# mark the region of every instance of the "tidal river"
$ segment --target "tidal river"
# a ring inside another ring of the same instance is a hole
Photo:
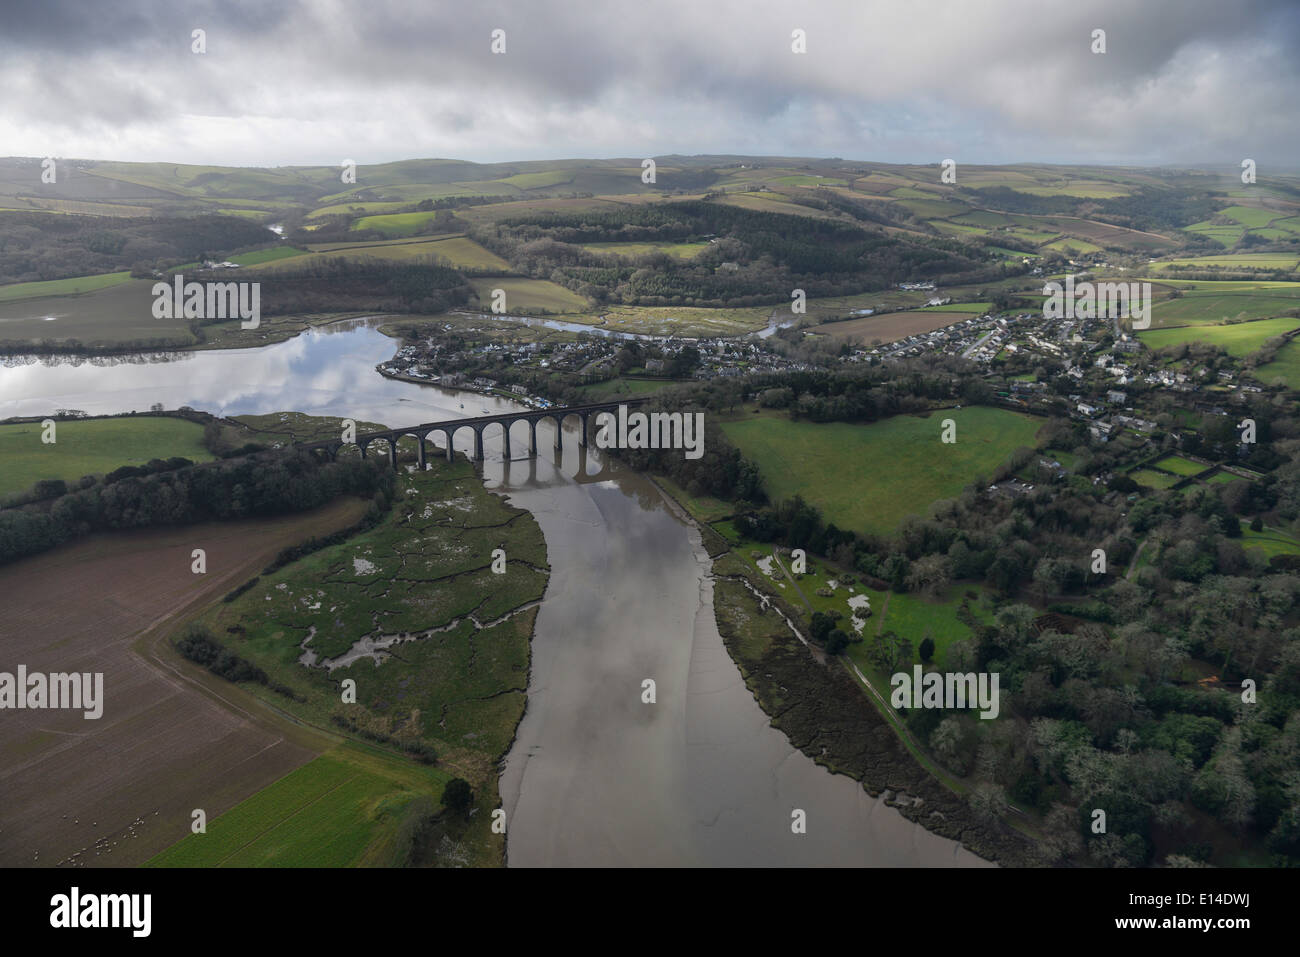
[[[708,561],[695,530],[675,515],[646,478],[577,449],[576,435],[567,435],[563,459],[555,460],[545,425],[539,428],[540,457],[529,460],[518,442],[515,461],[502,463],[498,439],[488,436],[484,481],[536,515],[547,541],[552,577],[537,621],[527,711],[502,773],[501,792],[507,815],[507,857],[511,866],[580,865],[781,865],[978,866],[986,863],[951,841],[935,836],[866,794],[858,783],[817,766],[770,726],[728,656],[714,623]],[[341,416],[399,426],[517,408],[509,401],[384,379],[373,367],[393,354],[395,343],[362,321],[312,331],[290,341],[257,349],[192,353],[161,361],[9,359],[0,366],[0,417],[45,414],[65,408],[96,414],[185,405],[223,415],[290,411]],[[793,810],[806,811],[807,833],[791,833]],[[642,681],[656,682],[657,703],[642,704]]]

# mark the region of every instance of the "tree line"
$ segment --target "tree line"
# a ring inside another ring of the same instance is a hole
[[[281,451],[139,475],[86,476],[76,488],[49,500],[0,511],[0,564],[39,553],[99,531],[179,525],[289,513],[313,509],[342,496],[372,498],[372,508],[382,511],[390,500],[395,481],[392,472],[376,460],[342,459],[332,462],[319,455],[304,451]]]

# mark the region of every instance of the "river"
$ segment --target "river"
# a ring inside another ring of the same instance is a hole
[[[535,514],[546,538],[552,575],[536,626],[527,710],[501,777],[509,865],[782,865],[979,866],[987,862],[902,817],[851,779],[827,771],[793,748],[760,710],[726,652],[714,622],[708,561],[694,528],[675,514],[645,477],[577,449],[576,434],[568,436],[561,462],[552,457],[548,422],[539,427],[540,456],[503,462],[496,435],[485,437],[484,481]],[[386,379],[373,369],[395,352],[395,342],[361,320],[315,329],[287,342],[255,349],[185,353],[161,361],[9,359],[0,364],[0,417],[47,414],[64,407],[99,414],[185,405],[223,415],[296,411],[380,422],[392,427],[523,407],[506,400]],[[792,833],[793,811],[806,812],[806,834]],[[642,703],[642,682],[655,681],[656,703]]]

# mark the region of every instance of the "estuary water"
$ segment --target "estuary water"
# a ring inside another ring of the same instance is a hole
[[[539,457],[527,458],[522,425],[514,440],[515,460],[503,463],[497,429],[485,436],[484,482],[536,516],[546,538],[552,577],[537,620],[527,710],[503,769],[500,788],[507,817],[507,855],[510,866],[829,865],[908,866],[991,866],[952,841],[931,834],[866,793],[857,782],[821,769],[771,728],[727,654],[712,615],[712,584],[698,532],[671,510],[648,479],[578,448],[576,432],[566,434],[563,454],[555,457],[550,422],[538,426]],[[317,328],[287,342],[255,349],[188,353],[165,357],[39,360],[21,356],[0,361],[0,418],[75,409],[95,414],[185,406],[224,415],[295,411],[379,422],[392,427],[522,408],[507,400],[387,379],[373,368],[393,355],[396,344],[363,320]],[[807,833],[793,834],[790,821],[795,810],[806,812]],[[642,703],[644,681],[655,682],[655,704]]]

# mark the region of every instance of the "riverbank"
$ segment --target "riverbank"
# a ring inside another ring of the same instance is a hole
[[[760,708],[795,747],[822,766],[860,782],[866,792],[933,833],[955,840],[985,859],[1012,866],[1030,863],[1030,841],[1003,823],[979,820],[967,802],[930,774],[908,750],[897,734],[836,659],[819,660],[818,650],[791,627],[803,617],[768,578],[756,576],[714,529],[696,520],[665,484],[654,482],[682,519],[696,527],[712,562],[713,612],[726,649]]]
[[[556,454],[549,422],[540,436],[538,456],[504,463],[497,434],[487,436],[477,486],[509,494],[509,505],[528,509],[545,534],[548,582],[544,602],[526,612],[536,615],[530,658],[509,676],[527,684],[527,709],[517,728],[494,717],[503,749],[515,732],[500,779],[510,866],[988,866],[959,845],[917,826],[867,793],[853,778],[831,773],[795,749],[760,708],[722,642],[714,612],[708,560],[698,532],[669,510],[662,495],[639,473],[606,464],[602,453],[567,442]],[[374,365],[392,355],[392,339],[365,323],[341,323],[265,349],[185,354],[174,362],[74,362],[0,369],[0,410],[33,416],[57,405],[86,409],[90,414],[149,408],[153,403],[209,409],[272,433],[309,433],[296,416],[264,415],[276,409],[349,418],[359,422],[410,423],[455,418],[458,401],[451,394],[374,375]],[[352,806],[312,804],[323,816],[332,807],[339,815],[311,826],[336,835],[327,858],[337,862],[357,846],[358,831],[376,827],[394,838],[407,827],[391,801],[351,798]],[[262,801],[285,799],[290,787],[306,801],[324,782],[339,781],[337,763],[260,792]],[[258,713],[273,703],[203,671],[229,698]],[[321,727],[281,711],[281,725],[339,742],[346,732],[328,722]],[[370,660],[348,666],[378,675],[426,641],[402,642],[383,650],[397,657],[376,668]],[[356,606],[361,615],[389,607],[393,600],[373,581]],[[355,583],[355,565],[344,564],[316,590]],[[427,766],[381,746],[391,760],[417,771],[444,774],[443,764]],[[256,843],[257,854],[270,858],[276,832],[292,837],[293,826],[277,827]],[[468,703],[477,709],[508,705],[523,698],[514,692]],[[806,834],[791,833],[791,808],[805,809],[811,826]],[[424,690],[414,684],[389,695],[400,710]],[[278,590],[243,593],[247,603],[259,594],[263,609],[288,597]],[[464,861],[466,846],[450,837],[442,861]],[[456,663],[420,662],[418,673],[445,674]],[[483,405],[499,413],[522,407],[496,398],[481,397]],[[657,704],[642,703],[642,682],[654,677]],[[200,671],[166,646],[160,650],[180,667]],[[304,649],[287,640],[282,650],[290,664]],[[588,475],[592,455],[606,465],[597,481]],[[410,799],[412,827],[428,820]],[[382,842],[360,864],[385,858]],[[400,588],[412,588],[401,573],[388,576]],[[419,561],[404,547],[389,557]],[[483,808],[468,823],[482,827]]]
[[[311,859],[335,818],[350,816],[351,857],[329,863],[367,863],[404,828],[422,828],[417,864],[491,866],[504,863],[504,838],[493,829],[493,813],[499,806],[496,767],[509,749],[524,710],[536,610],[549,576],[545,542],[533,516],[485,488],[469,461],[432,462],[429,471],[402,473],[393,511],[379,527],[313,553],[261,579],[231,601],[214,605],[193,622],[210,640],[266,675],[266,682],[242,681],[241,688],[308,725],[352,739],[427,769],[424,786],[405,780],[385,791],[381,780],[370,780],[357,802],[296,823],[292,837],[264,849],[279,864]],[[412,802],[439,804],[442,786],[454,778],[466,779],[475,792],[471,816],[423,814]],[[260,798],[271,818],[296,814],[294,788]],[[347,771],[333,765],[322,767],[323,780],[333,780]],[[165,861],[188,861],[190,852],[180,845]]]

